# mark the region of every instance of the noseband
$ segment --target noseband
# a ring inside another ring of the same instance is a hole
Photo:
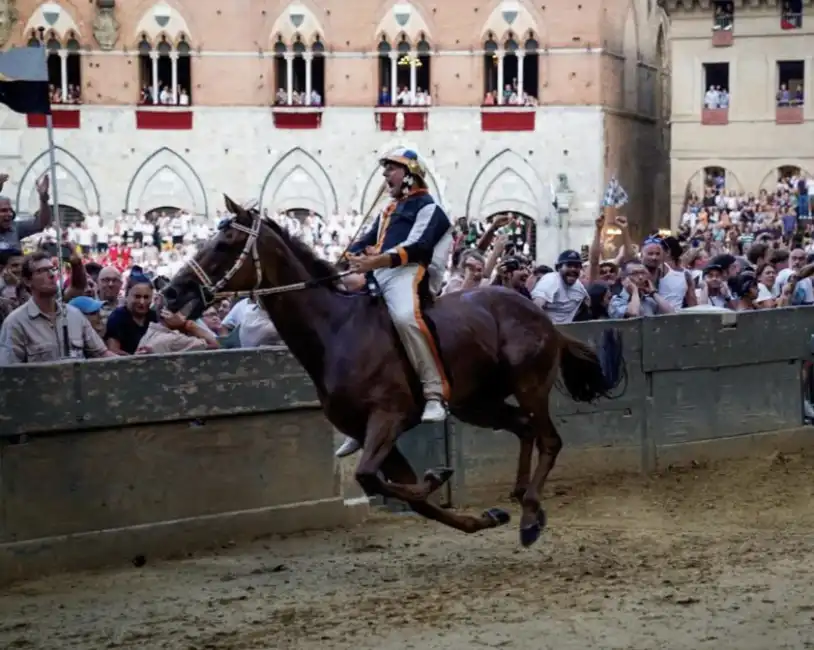
[[[256,281],[253,290],[244,293],[256,295],[262,283],[263,277],[261,264],[257,248],[257,244],[262,224],[260,216],[255,213],[250,229],[240,223],[233,217],[223,221],[218,225],[219,230],[233,229],[245,233],[247,237],[242,251],[232,266],[219,281],[213,282],[209,275],[194,258],[190,258],[187,263],[198,279],[202,300],[207,307],[219,298],[234,294],[225,294],[221,291],[231,279],[242,267],[246,259],[251,255],[255,270]]]
[[[351,271],[341,272],[328,277],[308,280],[308,281],[275,287],[261,288],[263,277],[262,267],[257,245],[263,222],[259,213],[252,211],[252,223],[250,228],[241,224],[233,217],[224,220],[218,225],[219,230],[233,229],[248,235],[242,250],[232,266],[219,281],[215,282],[193,257],[186,262],[197,278],[203,304],[207,307],[220,298],[254,298],[258,296],[271,295],[302,290],[340,279],[352,273]],[[253,289],[246,291],[223,291],[224,287],[241,268],[250,255],[254,264],[256,281]]]

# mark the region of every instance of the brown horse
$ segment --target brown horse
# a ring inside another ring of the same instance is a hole
[[[163,293],[168,308],[195,319],[218,293],[256,291],[284,341],[313,381],[327,419],[340,431],[364,444],[355,477],[367,494],[404,500],[416,513],[468,533],[509,523],[509,513],[493,507],[478,517],[443,509],[428,501],[428,496],[448,480],[453,470],[444,467],[428,471],[420,481],[395,444],[401,434],[419,423],[423,405],[422,390],[381,299],[343,290],[336,270],[275,223],[241,207],[226,197],[226,208],[235,216],[221,224],[218,232],[175,277]],[[606,335],[598,351],[557,329],[539,307],[516,291],[494,287],[444,295],[424,311],[433,325],[452,388],[449,410],[457,418],[477,426],[511,431],[521,440],[514,495],[522,504],[520,539],[525,547],[536,541],[546,523],[540,501],[543,487],[563,444],[549,413],[549,395],[561,368],[563,384],[573,399],[585,402],[607,395],[619,383],[622,362],[619,338]],[[532,475],[531,466],[535,443],[539,460]],[[513,395],[519,406],[505,403]]]

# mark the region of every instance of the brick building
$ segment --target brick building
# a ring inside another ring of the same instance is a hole
[[[672,75],[671,188],[671,215],[674,226],[679,221],[687,189],[702,192],[703,180],[711,174],[724,176],[727,190],[757,193],[758,189],[775,189],[779,174],[801,171],[808,176],[814,175],[814,82],[814,2],[810,0],[763,0],[755,1],[669,0],[666,4],[671,16],[671,59],[676,62]],[[710,102],[707,95],[711,86],[725,91],[726,102]]]
[[[432,188],[453,215],[481,218],[509,210],[523,214],[536,224],[538,255],[549,258],[560,248],[587,242],[607,178],[615,173],[633,198],[627,214],[641,229],[666,223],[669,206],[668,179],[666,17],[654,0],[586,0],[547,4],[520,0],[324,0],[320,1],[130,0],[56,1],[0,0],[0,45],[41,45],[46,49],[55,96],[67,101],[81,94],[81,104],[65,103],[55,109],[61,202],[85,214],[179,207],[212,215],[220,206],[221,191],[245,200],[258,199],[265,209],[311,209],[321,213],[368,209],[379,185],[377,158],[398,145],[416,148],[430,171]],[[35,207],[34,180],[47,168],[46,137],[41,120],[0,112],[0,165],[12,175],[12,191],[22,211]],[[487,93],[508,84],[529,102],[483,106]],[[393,105],[402,94],[425,97],[418,105]]]

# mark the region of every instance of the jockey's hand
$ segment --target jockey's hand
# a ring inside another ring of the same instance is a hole
[[[349,256],[350,268],[353,272],[364,274],[370,271],[380,268],[385,268],[390,266],[390,260],[389,255],[385,255]]]
[[[365,255],[370,256],[375,256],[377,253],[376,248],[373,246],[367,246],[364,251]]]

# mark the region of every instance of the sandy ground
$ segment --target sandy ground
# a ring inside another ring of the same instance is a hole
[[[548,501],[549,529],[532,550],[519,549],[515,525],[469,537],[407,515],[379,515],[355,530],[316,533],[260,540],[248,546],[222,548],[217,554],[106,571],[61,576],[15,585],[0,595],[0,648],[119,648],[199,650],[237,649],[471,650],[479,648],[571,650],[633,648],[772,650],[814,647],[814,459],[801,456],[778,456],[711,467],[675,468],[656,478],[612,477],[593,482],[551,484]]]

